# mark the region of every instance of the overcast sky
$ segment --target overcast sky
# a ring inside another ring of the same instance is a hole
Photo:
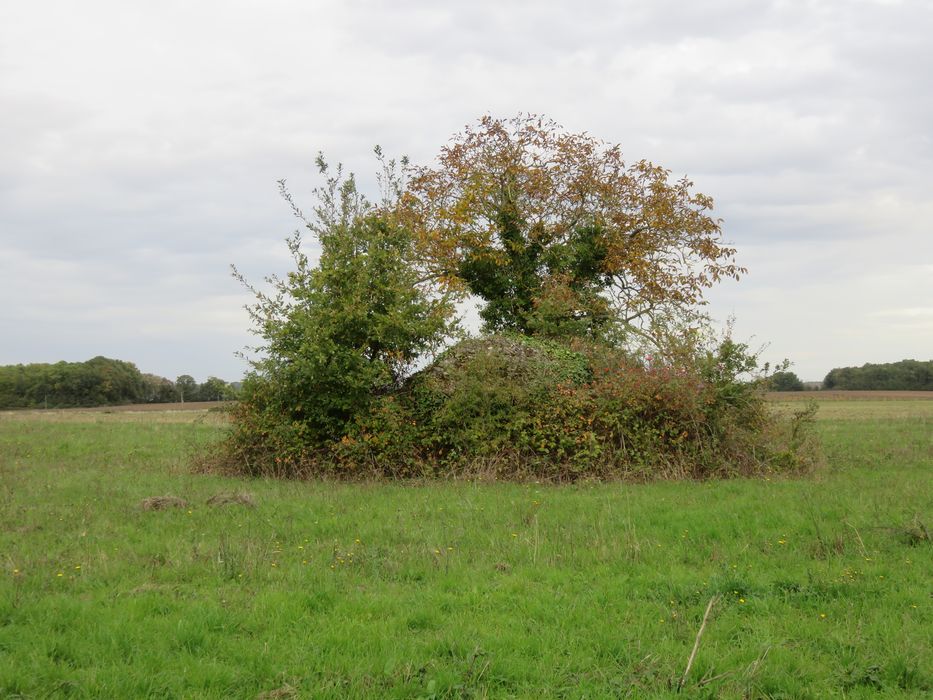
[[[295,226],[275,182],[286,177],[299,203],[309,204],[317,151],[344,162],[370,185],[373,146],[426,163],[462,127],[485,113],[507,117],[520,111],[544,114],[569,128],[621,144],[628,160],[647,158],[693,180],[697,189],[714,197],[725,235],[750,273],[740,282],[726,282],[709,294],[711,314],[721,321],[734,314],[737,339],[768,346],[764,359],[789,358],[803,380],[819,380],[833,367],[933,356],[933,2],[862,0],[758,2],[747,0],[604,2],[274,1],[31,0],[0,5],[0,364],[86,360],[97,354],[132,361],[145,373],[239,379],[246,365],[233,354],[253,341],[243,306],[250,298],[228,272],[232,262],[254,280],[290,269],[283,240]]]

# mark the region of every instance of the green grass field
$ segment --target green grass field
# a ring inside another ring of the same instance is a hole
[[[691,483],[549,485],[448,483],[349,484],[252,481],[191,474],[187,456],[222,435],[223,418],[209,412],[147,413],[61,412],[0,414],[0,697],[172,698],[411,697],[643,698],[675,696],[709,599],[717,597],[680,697],[788,698],[931,697],[933,688],[933,401],[832,401],[818,418],[826,465],[810,478]],[[188,507],[144,511],[142,499],[165,494],[185,498]],[[249,492],[256,505],[206,503],[216,493]]]

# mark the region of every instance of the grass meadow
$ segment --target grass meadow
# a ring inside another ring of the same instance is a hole
[[[600,484],[368,483],[273,482],[192,474],[188,456],[222,436],[224,417],[213,412],[32,412],[0,414],[0,698],[157,698],[602,698],[606,697],[775,698],[932,697],[933,684],[933,400],[825,401],[817,418],[825,464],[808,478],[762,478],[703,483]],[[154,511],[140,507],[146,497],[171,495],[188,504]],[[710,599],[713,603],[689,674],[683,675]],[[207,503],[213,496],[235,493],[252,502]]]

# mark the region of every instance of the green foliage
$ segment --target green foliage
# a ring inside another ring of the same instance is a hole
[[[200,395],[198,383],[192,376],[185,374],[177,377],[174,384],[176,393],[176,400],[181,402],[188,401],[196,401],[200,400]]]
[[[199,400],[204,401],[215,401],[232,400],[236,398],[237,392],[230,384],[219,378],[212,376],[199,386],[198,393]]]
[[[907,359],[895,363],[877,364],[866,364],[860,367],[835,368],[828,373],[823,382],[823,389],[854,390],[904,390],[933,391],[933,361],[920,361]]]
[[[208,401],[231,400],[237,395],[233,386],[213,376],[200,386],[191,375],[182,375],[174,382],[154,374],[141,374],[133,363],[101,357],[96,357],[86,362],[0,366],[0,408],[57,408],[86,407],[140,403],[170,403],[180,401]]]
[[[431,367],[414,378],[403,397],[418,423],[424,425],[433,461],[445,472],[462,470],[489,460],[502,458],[503,476],[510,470],[519,476],[526,468],[514,459],[520,455],[531,455],[524,445],[535,414],[552,399],[555,388],[566,383],[579,383],[589,380],[590,371],[586,357],[558,343],[512,335],[483,337],[466,341],[452,348]]]
[[[170,395],[166,390],[164,384],[159,387],[159,398],[152,401],[159,402],[163,401],[198,402],[230,401],[238,398],[239,392],[233,385],[215,376],[211,376],[203,383],[198,383],[191,375],[181,375],[172,383],[167,380],[161,380],[168,384],[171,389]]]
[[[339,171],[318,194],[314,220],[305,219],[282,184],[282,194],[320,244],[320,259],[315,267],[303,250],[299,231],[287,241],[296,267],[285,279],[273,278],[274,296],[259,292],[251,314],[264,341],[264,358],[253,363],[254,373],[244,385],[233,441],[234,454],[246,467],[289,471],[288,465],[305,463],[325,446],[339,440],[358,419],[369,414],[382,396],[397,389],[408,371],[423,353],[434,350],[452,330],[450,300],[423,287],[411,262],[414,243],[410,233],[388,215],[372,207],[357,191],[352,176],[344,180]],[[327,173],[327,165],[319,159],[320,172]],[[391,162],[383,173],[394,174]]]
[[[147,383],[134,364],[99,356],[85,362],[77,363],[60,362],[53,364],[31,364],[0,367],[0,408],[56,408],[134,403],[143,400],[147,392]]]
[[[177,396],[173,382],[163,377],[152,374],[143,374],[142,377],[145,384],[144,393],[142,397],[143,402],[150,403],[169,403],[177,401]]]
[[[675,361],[635,355],[597,343],[565,343],[518,335],[498,335],[464,340],[393,391],[378,395],[344,424],[342,433],[309,441],[302,422],[283,423],[266,413],[263,429],[276,449],[274,464],[261,465],[255,453],[247,455],[252,473],[337,476],[345,478],[419,476],[477,476],[497,478],[529,478],[562,481],[584,478],[703,478],[741,474],[801,471],[812,465],[815,454],[809,442],[808,413],[784,423],[767,410],[762,393],[767,380],[748,380],[748,374],[757,371],[757,362],[746,346],[727,339],[704,348],[682,351]]]
[[[803,391],[804,387],[803,383],[795,373],[790,371],[780,371],[774,373],[770,379],[770,390],[783,392],[788,391]]]
[[[498,221],[502,250],[499,254],[492,248],[470,247],[460,264],[458,272],[470,290],[486,302],[480,311],[486,330],[492,332],[511,331],[525,334],[558,337],[598,337],[599,333],[612,319],[608,299],[600,294],[604,275],[601,266],[605,253],[596,227],[575,228],[566,241],[547,245],[539,239],[529,237],[516,216],[502,212]]]

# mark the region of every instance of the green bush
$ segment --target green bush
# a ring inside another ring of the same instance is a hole
[[[347,423],[344,435],[311,442],[299,423],[270,425],[267,440],[277,445],[274,465],[262,473],[346,478],[457,477],[566,481],[593,478],[611,479],[702,478],[804,470],[812,464],[813,451],[805,427],[812,414],[805,412],[783,426],[769,410],[763,396],[767,379],[750,380],[747,375],[756,370],[756,361],[744,345],[728,340],[673,361],[633,355],[622,349],[578,341],[571,345],[514,335],[496,335],[462,341],[392,392],[379,396]]]
[[[498,478],[529,477],[561,480],[586,478],[710,476],[805,468],[808,463],[800,444],[790,445],[789,434],[782,438],[763,398],[761,383],[740,378],[756,366],[745,346],[728,341],[676,365],[595,344],[576,343],[574,348],[536,340],[495,337],[471,341],[466,352],[459,346],[450,355],[468,360],[446,368],[443,360],[415,379],[416,389],[408,394],[412,413],[418,416],[431,438],[433,462],[442,474],[490,474]]]
[[[320,258],[314,266],[303,251],[300,232],[287,241],[297,268],[284,279],[272,278],[275,294],[257,293],[257,302],[251,310],[259,334],[265,342],[263,358],[253,362],[253,371],[244,383],[236,409],[229,457],[248,473],[300,475],[311,465],[333,461],[334,446],[362,420],[378,414],[382,398],[397,390],[406,374],[422,354],[437,347],[450,332],[452,307],[447,297],[433,295],[421,285],[412,260],[414,242],[411,234],[388,215],[376,210],[357,192],[352,177],[345,180],[338,173],[319,194],[314,220],[306,220],[282,185],[283,195],[320,243]],[[328,169],[322,160],[318,161],[323,173]]]

